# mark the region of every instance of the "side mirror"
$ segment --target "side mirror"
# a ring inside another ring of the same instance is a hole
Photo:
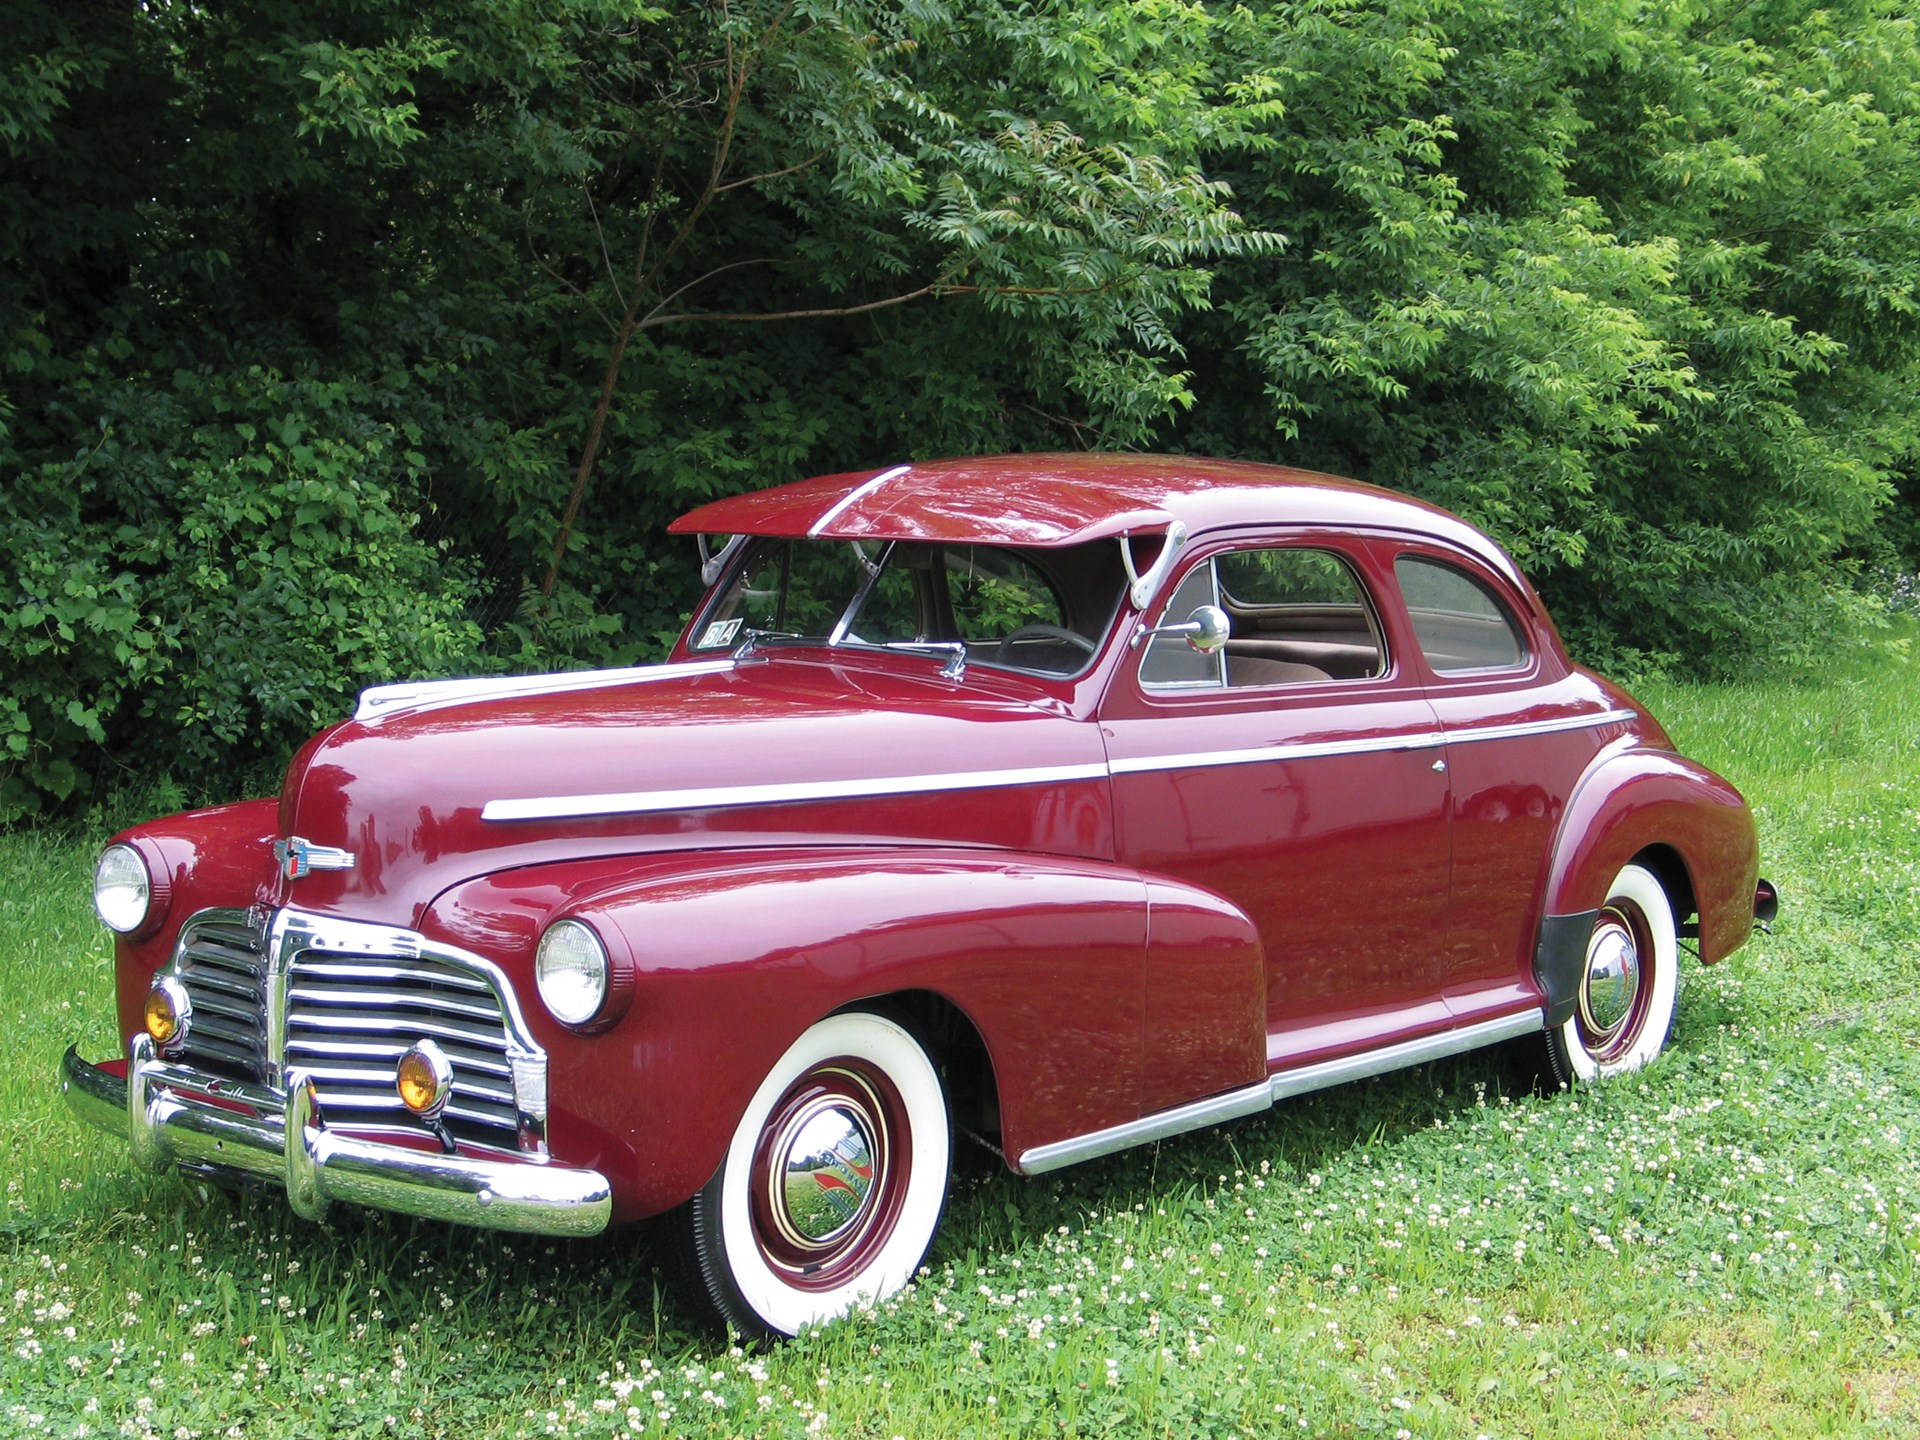
[[[1195,608],[1185,622],[1166,624],[1136,631],[1131,643],[1135,649],[1147,638],[1162,636],[1183,636],[1191,648],[1204,654],[1213,654],[1222,649],[1228,641],[1231,625],[1229,616],[1219,606],[1204,604]]]

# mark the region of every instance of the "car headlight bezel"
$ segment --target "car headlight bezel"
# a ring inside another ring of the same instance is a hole
[[[565,917],[551,923],[542,934],[535,955],[536,988],[548,1013],[573,1030],[590,1032],[606,1028],[621,1017],[631,991],[631,967],[603,938],[596,928],[579,917]]]
[[[158,872],[148,856],[136,845],[123,841],[106,846],[96,864],[93,891],[94,910],[100,921],[117,934],[130,939],[140,939],[154,932],[164,917],[169,895],[164,875]]]

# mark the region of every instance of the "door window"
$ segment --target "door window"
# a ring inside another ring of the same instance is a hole
[[[1306,547],[1263,547],[1233,551],[1211,558],[1190,572],[1163,613],[1161,624],[1183,622],[1197,604],[1218,604],[1230,618],[1229,640],[1223,652],[1203,656],[1179,636],[1156,636],[1141,664],[1140,682],[1149,689],[1202,687],[1235,689],[1374,678],[1386,673],[1386,654],[1377,620],[1356,573],[1346,561],[1331,551]]]

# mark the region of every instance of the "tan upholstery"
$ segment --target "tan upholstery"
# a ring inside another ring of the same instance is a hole
[[[1227,685],[1235,688],[1326,681],[1332,678],[1328,672],[1315,666],[1258,656],[1229,653],[1227,657]]]

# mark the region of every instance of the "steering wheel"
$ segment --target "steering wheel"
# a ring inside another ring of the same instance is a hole
[[[1021,625],[999,641],[994,653],[994,663],[1009,663],[1013,649],[1019,641],[1030,639],[1043,639],[1061,642],[1083,651],[1090,658],[1097,650],[1096,642],[1080,633],[1062,626],[1038,622]]]

